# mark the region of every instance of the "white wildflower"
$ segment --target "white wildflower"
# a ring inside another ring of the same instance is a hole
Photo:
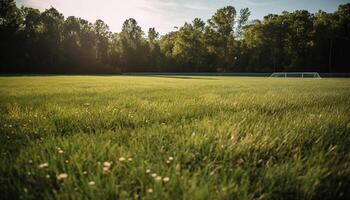
[[[58,180],[62,180],[68,177],[68,174],[64,173],[62,173],[58,175],[57,178]]]
[[[105,161],[103,164],[103,166],[109,168],[111,166],[111,162]]]
[[[103,171],[109,171],[109,167],[103,167]]]
[[[103,172],[104,174],[108,174],[110,171],[109,167],[103,167]]]
[[[123,157],[121,157],[120,156],[119,161],[124,161],[127,160]]]
[[[50,165],[47,163],[43,163],[39,165],[38,168],[46,168]]]
[[[162,180],[162,177],[160,176],[156,176],[155,179],[156,182],[158,182]]]
[[[163,180],[165,182],[167,182],[171,179],[168,177],[164,177]]]

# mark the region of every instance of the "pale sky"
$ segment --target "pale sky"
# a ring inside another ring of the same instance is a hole
[[[321,9],[328,12],[332,12],[336,10],[339,4],[350,3],[350,0],[16,0],[17,4],[40,9],[42,11],[51,6],[55,7],[59,12],[63,13],[65,17],[72,16],[81,17],[93,23],[96,19],[101,19],[107,23],[113,32],[120,32],[123,23],[126,19],[131,17],[136,19],[139,24],[145,33],[151,27],[155,27],[157,31],[163,34],[174,30],[174,26],[181,26],[186,22],[190,22],[196,17],[200,17],[205,21],[211,17],[217,9],[228,5],[232,5],[238,10],[242,8],[247,7],[251,10],[252,14],[250,19],[261,19],[269,13],[278,14],[285,10],[292,11],[299,9],[305,9],[311,12],[315,12]]]

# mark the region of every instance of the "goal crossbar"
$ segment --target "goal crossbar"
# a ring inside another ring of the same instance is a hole
[[[316,72],[275,72],[271,74],[270,77],[285,78],[321,78],[321,76]]]

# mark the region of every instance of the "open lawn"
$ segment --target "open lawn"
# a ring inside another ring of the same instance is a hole
[[[20,77],[0,77],[0,199],[162,199],[350,199],[350,79],[290,79],[270,78],[161,76],[157,77],[105,76],[26,76]]]

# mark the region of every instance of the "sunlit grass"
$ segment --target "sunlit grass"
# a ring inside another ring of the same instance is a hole
[[[128,199],[132,198],[153,199],[327,199],[349,198],[350,167],[350,79],[292,79],[217,77],[143,77],[112,76],[54,76],[50,77],[0,77],[0,130],[1,134],[0,189],[4,198],[85,199]]]

